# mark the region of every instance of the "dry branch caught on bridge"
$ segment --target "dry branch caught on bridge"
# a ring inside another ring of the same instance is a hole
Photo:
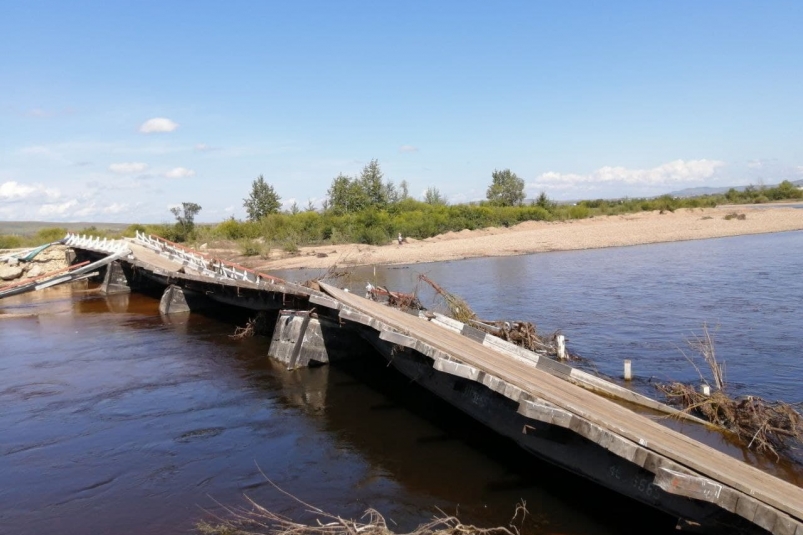
[[[259,312],[254,318],[250,318],[244,327],[236,327],[235,333],[229,336],[233,339],[239,339],[251,337],[257,334],[261,334],[262,335],[270,333],[271,327],[267,314],[264,312]]]
[[[456,320],[464,323],[468,323],[478,317],[475,313],[463,298],[455,294],[449,292],[423,274],[419,274],[419,280],[425,282],[431,286],[438,295],[442,297],[449,311],[449,316]]]
[[[788,453],[793,446],[800,446],[803,441],[803,416],[792,405],[779,401],[771,402],[756,396],[733,398],[726,393],[726,383],[724,377],[724,363],[717,359],[713,337],[706,324],[703,324],[703,335],[694,334],[686,340],[689,347],[698,353],[709,369],[715,390],[711,392],[700,392],[694,386],[677,382],[656,385],[671,404],[678,406],[691,413],[699,415],[712,423],[733,433],[750,449],[763,453],[773,454],[778,460],[781,455]],[[703,381],[707,386],[709,382],[691,357],[681,350],[685,358],[694,366]]]

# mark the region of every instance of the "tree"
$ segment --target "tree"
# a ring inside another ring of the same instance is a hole
[[[521,205],[525,197],[524,190],[524,180],[520,178],[508,169],[500,171],[495,169],[492,174],[492,183],[489,187],[486,195],[488,200],[495,204],[502,206],[514,206]]]
[[[190,236],[194,229],[194,217],[201,211],[202,207],[195,203],[182,202],[181,208],[177,206],[170,208],[171,213],[175,216],[177,222],[175,227],[176,235],[175,237],[177,241],[185,241]]]
[[[402,180],[399,186],[399,201],[401,201],[405,200],[409,198],[409,186],[407,181],[406,180]]]
[[[266,183],[262,175],[259,175],[252,183],[252,189],[248,198],[243,201],[250,221],[258,221],[269,214],[278,212],[281,206],[280,197],[276,192],[271,184]]]
[[[447,200],[439,191],[436,187],[430,187],[425,191],[424,198],[424,202],[428,204],[435,205],[443,205],[447,204]]]
[[[537,199],[534,204],[546,210],[550,210],[554,207],[554,203],[550,200],[544,191],[541,191]]]
[[[366,208],[369,204],[368,196],[363,187],[362,182],[358,179],[353,179],[341,173],[337,177],[333,179],[332,184],[327,192],[329,208],[337,214],[341,214],[358,212]]]
[[[363,169],[359,178],[359,182],[367,197],[369,205],[379,208],[384,208],[388,203],[388,188],[383,182],[383,174],[376,159],[372,159]]]

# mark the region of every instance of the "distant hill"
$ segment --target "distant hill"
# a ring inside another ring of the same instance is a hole
[[[720,187],[716,188],[710,187],[697,187],[693,188],[688,188],[668,193],[669,195],[680,198],[691,197],[706,195],[714,195],[726,193],[732,187]],[[803,186],[803,179],[795,181],[790,182],[798,187]],[[732,188],[738,191],[744,191],[747,186],[733,186]],[[764,184],[768,188],[777,186],[777,184]]]
[[[57,222],[17,221],[0,221],[0,234],[29,236],[34,234],[44,228],[65,228],[71,231],[79,231],[90,227],[94,227],[99,230],[122,231],[130,225],[126,223],[108,223],[74,222],[69,223]]]

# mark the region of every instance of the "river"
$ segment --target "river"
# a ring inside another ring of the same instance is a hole
[[[525,500],[530,513],[523,532],[545,534],[670,533],[670,519],[625,501],[529,457],[398,376],[377,358],[288,373],[266,359],[268,339],[231,340],[228,336],[244,318],[195,314],[182,318],[161,318],[156,298],[136,294],[105,297],[76,284],[3,300],[0,313],[39,315],[0,321],[0,534],[81,533],[152,534],[188,533],[198,520],[222,513],[221,505],[242,506],[244,492],[275,511],[303,519],[304,507],[273,488],[265,477],[307,502],[342,516],[356,516],[370,506],[379,510],[401,530],[432,518],[436,507],[482,525],[506,524],[519,500]],[[420,271],[466,298],[482,317],[533,320],[543,333],[560,328],[569,338],[569,349],[589,360],[580,364],[615,377],[621,373],[621,359],[631,358],[637,378],[635,388],[652,393],[651,378],[695,380],[696,373],[677,348],[706,321],[716,336],[718,354],[727,362],[727,378],[735,391],[794,402],[803,400],[801,349],[803,286],[803,232],[656,245],[357,270],[350,282],[357,292],[367,279],[400,290],[411,290]]]

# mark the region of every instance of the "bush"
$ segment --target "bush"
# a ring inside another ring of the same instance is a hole
[[[36,239],[38,243],[42,244],[60,241],[66,236],[68,232],[66,228],[58,227],[47,227],[39,230],[36,234]]]
[[[386,245],[390,240],[388,233],[383,229],[379,227],[371,227],[363,229],[358,242],[372,245]]]
[[[588,218],[590,214],[590,210],[586,205],[578,204],[580,205],[572,206],[569,210],[569,218],[574,219],[581,219]]]
[[[21,236],[11,235],[0,235],[0,249],[14,249],[21,248],[23,243]]]
[[[253,240],[248,239],[244,239],[239,242],[241,253],[245,256],[266,256],[265,250],[262,244]]]

